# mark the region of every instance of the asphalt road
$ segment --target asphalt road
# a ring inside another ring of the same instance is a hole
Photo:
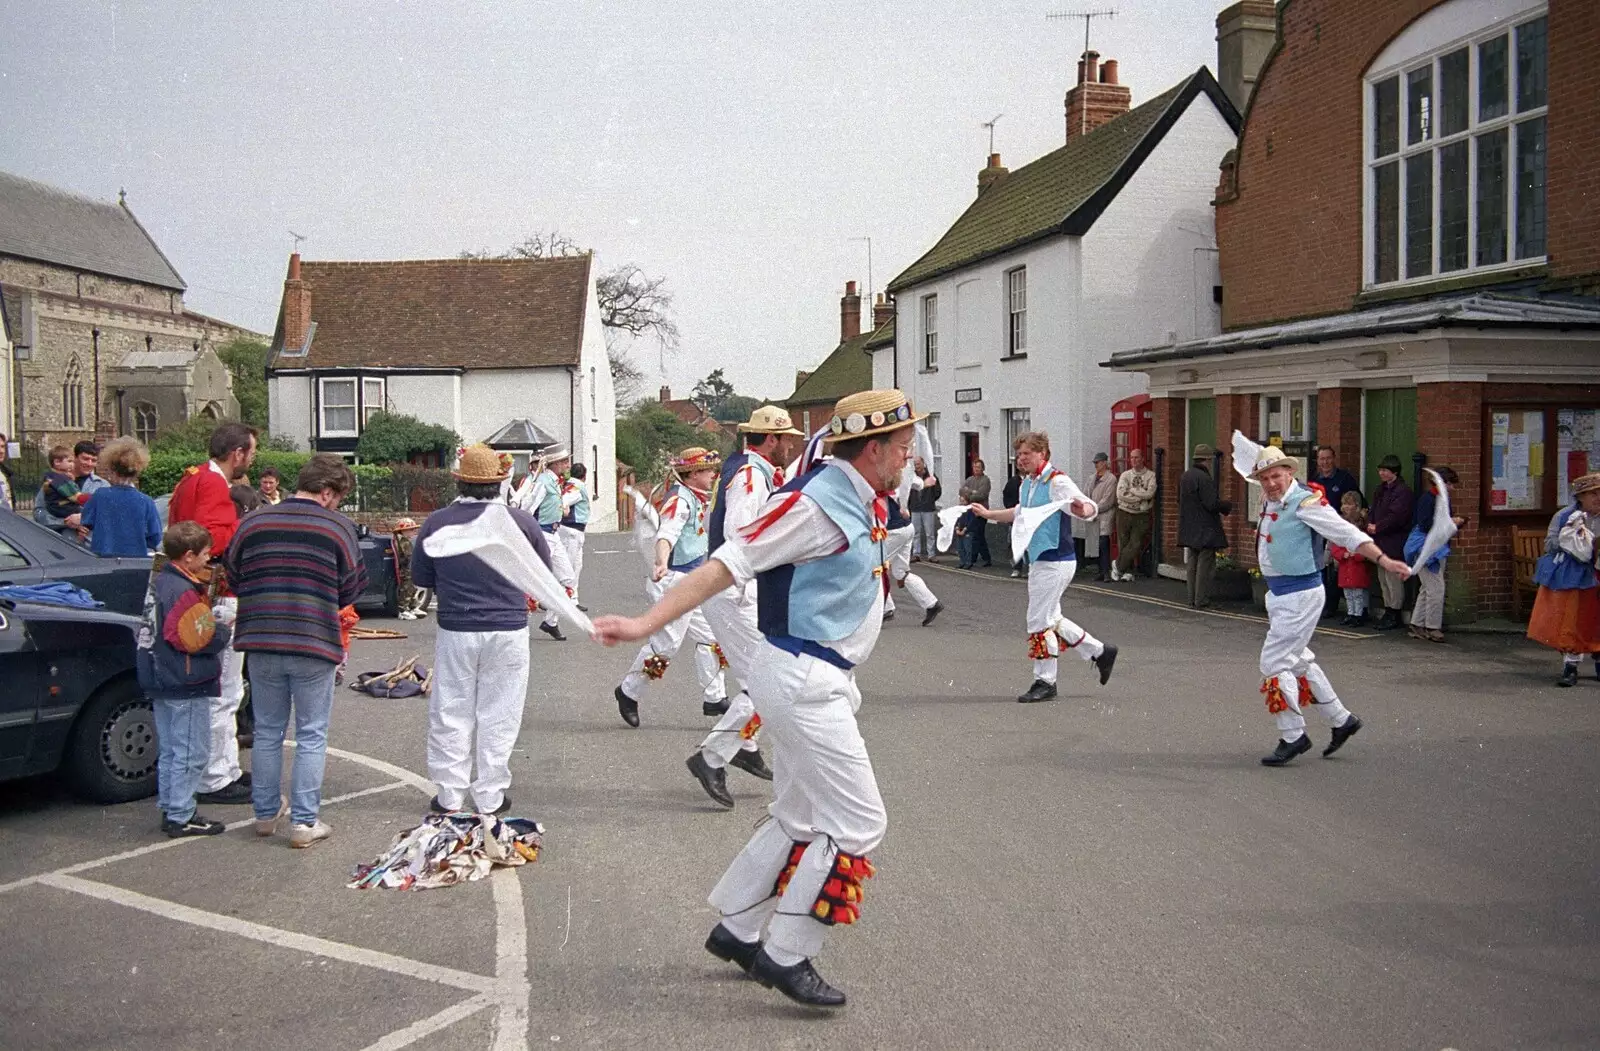
[[[1012,700],[1028,684],[1019,582],[928,570],[949,612],[923,630],[906,602],[862,674],[862,722],[891,817],[860,925],[833,930],[818,968],[852,997],[844,1012],[820,1018],[743,979],[699,947],[714,920],[704,897],[762,812],[769,785],[730,770],[737,810],[715,811],[682,764],[707,728],[686,661],[648,698],[638,731],[621,723],[609,694],[632,654],[534,636],[534,680],[513,771],[515,811],[547,823],[547,848],[539,862],[474,885],[417,893],[345,890],[347,874],[425,812],[425,702],[339,697],[325,795],[334,838],[306,852],[240,830],[172,845],[157,834],[154,801],[101,809],[75,801],[48,779],[0,787],[0,1048],[474,1049],[537,1046],[612,1048],[1475,1049],[1600,1047],[1600,682],[1555,690],[1553,656],[1516,639],[1459,636],[1443,647],[1394,638],[1320,638],[1314,645],[1365,730],[1333,760],[1315,752],[1280,771],[1257,765],[1275,738],[1258,689],[1259,621],[1176,609],[1107,587],[1069,591],[1069,614],[1122,649],[1114,680],[1103,688],[1077,661],[1064,662],[1059,702],[1024,706]],[[584,597],[593,609],[637,610],[643,602],[637,563],[619,536],[591,538]],[[400,625],[408,640],[356,643],[354,671],[431,653],[432,620]],[[207,808],[228,821],[248,818],[248,807]]]

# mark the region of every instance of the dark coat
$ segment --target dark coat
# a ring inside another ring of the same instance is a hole
[[[1179,514],[1178,539],[1180,546],[1199,550],[1212,549],[1226,549],[1228,545],[1221,517],[1232,512],[1232,502],[1219,500],[1216,485],[1209,472],[1203,466],[1193,465],[1180,478],[1178,497]]]
[[[1002,499],[1004,508],[1011,508],[1017,506],[1020,501],[1020,489],[1021,479],[1020,475],[1012,473],[1003,488]]]
[[[1413,492],[1398,475],[1393,482],[1380,485],[1373,497],[1369,513],[1369,523],[1376,527],[1371,535],[1383,554],[1395,559],[1403,559],[1404,545],[1413,525],[1414,511]]]

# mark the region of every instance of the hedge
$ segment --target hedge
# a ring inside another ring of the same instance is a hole
[[[188,467],[205,463],[204,455],[173,453],[158,453],[151,456],[150,464],[140,478],[140,489],[153,497],[170,494]],[[269,466],[276,467],[282,476],[282,487],[291,492],[299,471],[311,457],[311,453],[264,451],[258,452],[249,474],[251,485],[258,485],[262,470]],[[371,465],[353,466],[358,488],[354,498],[358,504],[389,503],[389,481],[392,473],[389,467]],[[376,507],[370,509],[381,510],[386,508]]]

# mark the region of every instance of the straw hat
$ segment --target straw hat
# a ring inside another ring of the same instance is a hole
[[[1265,446],[1258,455],[1250,477],[1258,480],[1266,470],[1276,467],[1286,467],[1295,472],[1299,471],[1299,463],[1297,459],[1284,453],[1280,447],[1274,446]]]
[[[801,431],[795,428],[788,412],[778,406],[767,405],[755,408],[747,422],[739,424],[737,430],[741,433],[803,435]]]
[[[1593,472],[1581,476],[1571,482],[1570,489],[1571,495],[1575,497],[1583,493],[1600,490],[1600,472]]]
[[[419,528],[418,524],[413,518],[405,517],[393,523],[391,527],[391,533],[399,533],[411,530],[415,530]]]
[[[451,473],[457,480],[471,484],[484,484],[499,483],[510,475],[510,463],[504,461],[496,451],[483,444],[476,444],[461,450],[458,465]]]
[[[846,396],[837,403],[826,440],[832,442],[868,437],[901,429],[925,418],[927,413],[916,413],[906,395],[900,390],[891,388],[860,392]]]
[[[549,464],[570,458],[570,453],[565,444],[559,442],[537,453],[537,458],[545,464]]]
[[[715,451],[696,446],[684,449],[670,461],[670,466],[681,475],[704,469],[715,469],[721,466],[721,455]]]

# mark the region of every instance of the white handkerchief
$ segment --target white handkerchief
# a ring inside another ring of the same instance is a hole
[[[1259,482],[1251,477],[1262,451],[1263,447],[1244,436],[1240,431],[1234,430],[1232,437],[1232,464],[1235,470],[1251,484],[1259,485]]]
[[[532,544],[513,520],[509,508],[500,503],[487,503],[477,517],[467,523],[442,527],[423,540],[425,553],[436,559],[465,554],[475,555],[496,573],[569,623],[589,634],[593,629],[591,621],[582,613],[538,555]]]
[[[958,505],[937,511],[939,526],[936,544],[939,551],[947,551],[953,542],[955,529],[957,522],[968,509],[968,505]]]
[[[1452,519],[1448,490],[1439,474],[1432,469],[1425,469],[1438,492],[1433,520],[1425,536],[1423,545],[1411,569],[1414,574],[1426,566],[1435,554],[1446,546],[1458,530]]]

